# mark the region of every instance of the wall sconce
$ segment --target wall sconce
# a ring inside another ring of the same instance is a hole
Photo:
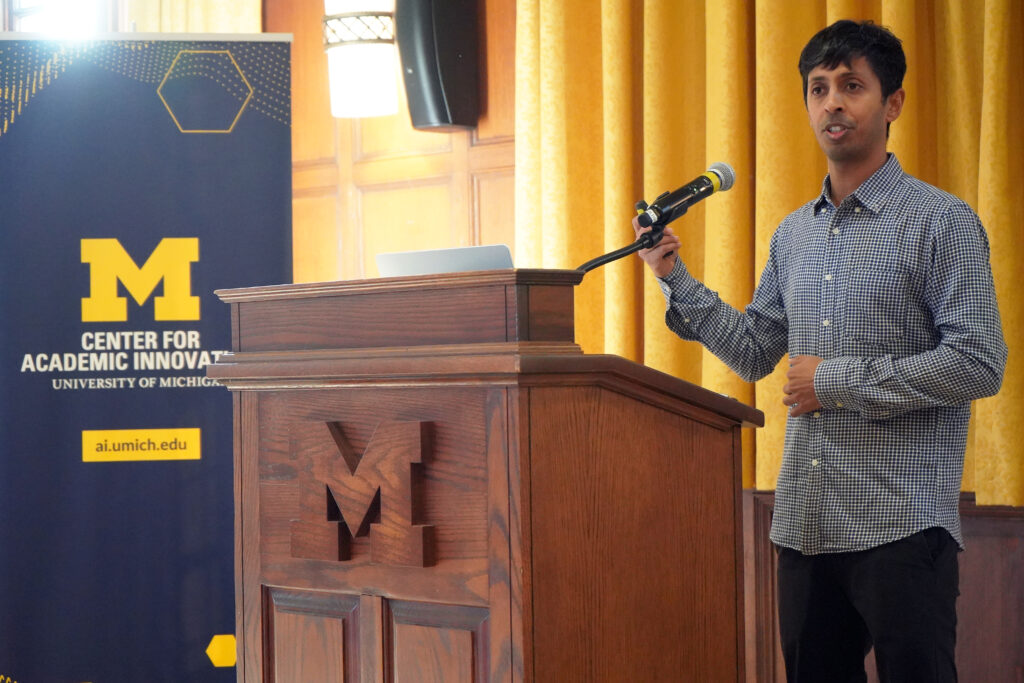
[[[328,58],[331,110],[333,117],[350,118],[390,115],[398,112],[398,61],[395,40],[394,17],[394,0],[325,0],[324,43]]]

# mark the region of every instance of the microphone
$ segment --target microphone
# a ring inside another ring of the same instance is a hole
[[[716,192],[729,190],[735,182],[735,173],[732,167],[726,163],[716,162],[711,165],[707,171],[689,183],[671,192],[666,192],[661,195],[639,215],[638,222],[641,227],[649,227],[653,225],[663,226],[685,214],[689,207]]]

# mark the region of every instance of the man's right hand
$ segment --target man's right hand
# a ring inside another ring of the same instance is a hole
[[[681,245],[681,241],[671,228],[665,227],[662,239],[651,249],[643,249],[637,252],[639,256],[650,268],[657,277],[664,277],[671,272],[677,259],[677,252]],[[650,231],[651,227],[643,228],[639,226],[638,217],[634,217],[632,223],[637,239],[643,234]]]

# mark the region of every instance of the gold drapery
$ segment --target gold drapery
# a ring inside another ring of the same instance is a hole
[[[738,171],[735,189],[694,207],[675,227],[684,239],[682,254],[691,271],[736,308],[746,306],[766,259],[769,238],[783,216],[818,194],[827,167],[807,122],[796,63],[801,48],[816,31],[839,18],[870,19],[892,29],[902,40],[908,59],[906,107],[892,127],[890,146],[908,172],[963,198],[979,213],[990,237],[993,270],[1010,358],[1001,394],[975,403],[964,475],[964,490],[975,490],[979,504],[1024,505],[1024,439],[1012,435],[1024,421],[1024,365],[1015,348],[1024,331],[1024,299],[1012,292],[1024,255],[1024,132],[1012,117],[1024,110],[1024,46],[1024,3],[1019,0],[826,0],[713,0],[518,0],[516,52],[516,261],[520,267],[571,268],[632,241],[632,204],[688,181],[714,161],[729,161]],[[588,353],[615,353],[755,405],[766,413],[766,428],[745,437],[744,485],[774,489],[781,458],[786,409],[781,403],[784,365],[755,385],[745,384],[700,346],[678,340],[664,326],[664,300],[654,281],[634,256],[589,273],[577,293],[577,340]]]

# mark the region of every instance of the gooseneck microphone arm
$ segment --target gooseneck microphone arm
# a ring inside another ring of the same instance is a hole
[[[653,225],[651,230],[641,235],[636,241],[631,244],[593,259],[581,265],[576,269],[585,273],[593,269],[619,259],[642,249],[650,249],[662,240],[665,223]],[[648,209],[647,203],[642,200],[636,203],[636,208],[639,214]]]
[[[642,227],[650,227],[651,230],[643,234],[631,244],[593,259],[581,265],[576,269],[585,273],[595,268],[641,250],[653,248],[662,239],[665,226],[685,214],[689,207],[716,192],[730,189],[735,182],[735,174],[731,166],[717,161],[701,176],[674,191],[663,193],[650,205],[641,200],[636,205],[638,216],[637,222]]]

